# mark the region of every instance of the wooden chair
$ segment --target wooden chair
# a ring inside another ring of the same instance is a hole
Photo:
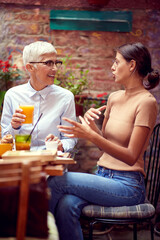
[[[132,206],[112,207],[107,207],[96,205],[89,205],[83,208],[82,213],[82,217],[89,221],[89,240],[93,240],[93,230],[94,224],[99,223],[107,224],[112,225],[124,225],[133,224],[133,240],[137,240],[137,224],[145,222],[149,222],[151,229],[151,239],[154,240],[154,225],[152,221],[155,215],[155,211],[157,204],[159,196],[160,188],[160,124],[157,124],[154,129],[151,137],[149,147],[145,153],[144,156],[145,165],[147,165],[146,172],[146,177],[145,182],[147,195],[146,193],[146,199],[145,203],[137,205]]]
[[[0,160],[0,188],[18,186],[19,188],[19,197],[18,210],[18,214],[16,228],[16,236],[17,240],[22,240],[25,238],[26,230],[27,217],[28,207],[29,192],[29,188],[31,184],[39,183],[41,179],[41,175],[42,167],[40,161],[32,161],[26,160],[22,161],[10,160]]]

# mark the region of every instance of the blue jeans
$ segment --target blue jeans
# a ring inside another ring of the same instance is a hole
[[[102,167],[98,167],[96,175],[86,173],[70,172],[65,173],[63,176],[49,177],[48,180],[48,185],[51,190],[51,197],[49,205],[50,211],[54,214],[59,232],[60,240],[83,240],[83,236],[79,220],[81,213],[83,207],[89,204],[93,204],[102,205],[107,207],[112,206],[126,206],[138,204],[144,202],[145,196],[145,192],[144,179],[143,175],[139,172],[118,171],[106,169]]]

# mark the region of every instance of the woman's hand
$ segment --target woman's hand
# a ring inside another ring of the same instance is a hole
[[[45,141],[54,141],[58,142],[58,146],[57,150],[60,151],[64,152],[62,151],[64,151],[63,146],[63,145],[60,139],[52,134],[49,134],[45,139]]]
[[[82,138],[87,139],[89,140],[91,136],[91,133],[92,129],[90,127],[85,121],[83,117],[79,116],[79,120],[80,118],[81,123],[79,123],[67,118],[62,118],[66,121],[72,125],[73,126],[69,126],[59,125],[57,126],[59,130],[59,131],[64,133],[64,136],[72,138]]]
[[[16,129],[20,127],[23,123],[25,120],[26,116],[20,112],[24,111],[23,110],[19,108],[15,110],[15,112],[12,117],[11,122],[12,128]]]
[[[95,119],[99,119],[99,115],[102,113],[100,112],[106,109],[106,105],[104,106],[103,106],[99,108],[95,109],[96,108],[91,108],[84,114],[84,118],[85,120],[88,124],[93,123],[93,122]]]
[[[0,142],[3,143],[13,143],[13,136],[11,134],[7,134],[4,136],[3,137]]]

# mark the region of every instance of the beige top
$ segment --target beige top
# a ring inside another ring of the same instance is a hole
[[[134,126],[145,126],[150,128],[150,133],[143,149],[137,162],[132,166],[129,165],[113,157],[105,152],[103,154],[98,161],[98,165],[111,169],[123,171],[141,171],[145,176],[144,167],[143,154],[148,145],[149,139],[154,127],[156,121],[158,108],[156,100],[150,92],[144,89],[136,88],[128,90],[120,90],[111,94],[109,97],[106,110],[104,115],[108,119],[105,128],[105,132],[104,137],[110,141],[124,147],[127,147],[133,130]]]

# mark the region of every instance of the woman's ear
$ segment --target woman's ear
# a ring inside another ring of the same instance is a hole
[[[27,63],[26,66],[26,68],[28,72],[32,72],[35,68],[34,68],[33,64]]]
[[[131,72],[135,71],[136,67],[136,61],[135,60],[131,60],[130,63],[130,72]]]

